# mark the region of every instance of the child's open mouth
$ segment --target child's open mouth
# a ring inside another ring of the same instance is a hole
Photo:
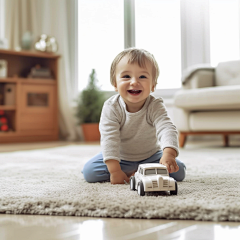
[[[141,93],[143,91],[141,90],[127,90],[129,94],[130,93],[132,95],[137,95]]]

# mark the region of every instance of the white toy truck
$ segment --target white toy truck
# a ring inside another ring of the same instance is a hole
[[[136,173],[130,179],[130,189],[133,190],[137,190],[137,191],[140,196],[144,196],[145,192],[166,191],[170,191],[171,196],[172,195],[177,195],[178,190],[177,183],[173,178],[169,177],[169,174],[166,166],[156,163],[149,163],[145,164],[140,164]]]

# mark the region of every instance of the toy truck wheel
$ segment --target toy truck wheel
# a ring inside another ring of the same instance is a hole
[[[173,195],[177,195],[178,191],[178,186],[176,180],[175,182],[175,190],[174,191],[170,191],[170,194]]]
[[[136,190],[135,187],[135,178],[133,175],[130,179],[130,190],[136,191],[134,190]]]
[[[144,196],[145,194],[144,187],[142,182],[139,182],[138,184],[137,191],[138,189],[138,193],[140,196]]]

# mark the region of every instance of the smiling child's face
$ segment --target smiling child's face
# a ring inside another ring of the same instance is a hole
[[[147,61],[145,62],[146,68],[141,68],[137,63],[131,64],[128,63],[129,58],[126,56],[124,56],[117,65],[116,70],[116,83],[115,90],[119,92],[119,93],[123,99],[127,106],[127,110],[130,112],[136,112],[140,110],[144,104],[147,98],[154,89],[153,81],[152,76],[152,67],[151,63]]]

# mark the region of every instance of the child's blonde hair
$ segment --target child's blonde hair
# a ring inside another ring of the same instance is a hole
[[[141,68],[146,68],[146,61],[148,61],[152,64],[152,68],[153,84],[154,88],[155,88],[157,84],[157,80],[159,75],[159,68],[157,62],[152,54],[147,51],[143,49],[133,48],[128,48],[123,51],[116,56],[111,65],[110,74],[110,79],[111,83],[115,88],[116,86],[116,69],[117,65],[121,60],[124,56],[128,55],[129,57],[128,63],[131,64],[137,63]]]

